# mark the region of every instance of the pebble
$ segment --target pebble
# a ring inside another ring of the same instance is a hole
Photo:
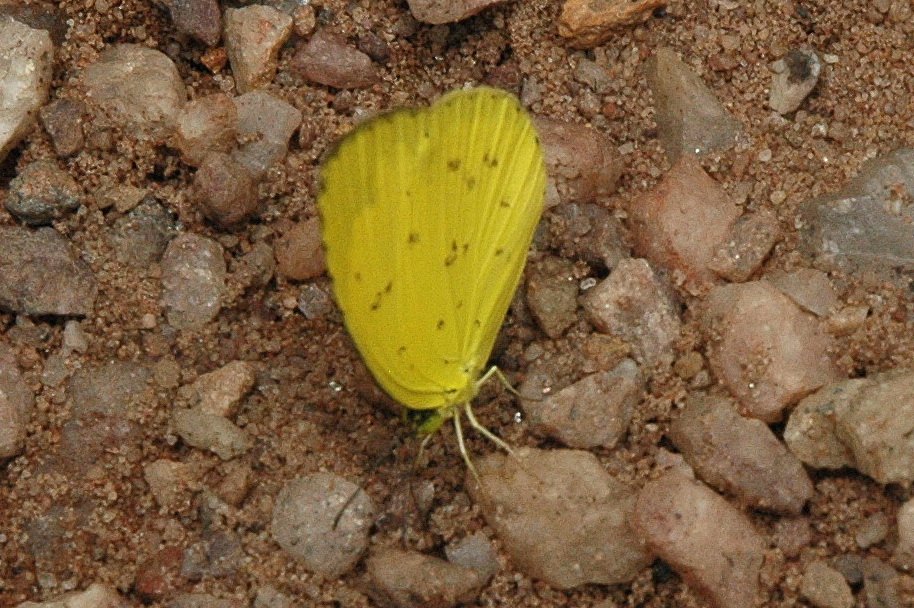
[[[0,344],[0,463],[21,453],[25,446],[27,426],[32,416],[34,408],[34,395],[21,376],[12,350],[7,350],[4,345]]]
[[[593,48],[603,43],[613,36],[614,30],[643,22],[649,19],[655,11],[666,6],[668,0],[606,0],[599,2],[592,2],[588,0],[565,0],[558,23],[558,31],[561,36],[568,39],[569,46],[576,48]]]
[[[826,385],[801,401],[792,411],[784,429],[784,439],[789,449],[806,464],[817,469],[836,469],[855,464],[853,452],[838,438],[835,427],[835,418],[838,405],[857,398],[861,390],[868,382],[864,379],[850,379]],[[846,406],[842,405],[841,412],[846,411]]]
[[[175,410],[172,415],[172,424],[175,431],[185,443],[193,447],[213,452],[223,460],[229,460],[245,453],[252,447],[252,442],[248,434],[243,430],[224,417],[206,412],[198,407],[196,408]]]
[[[212,533],[204,533],[204,538],[188,547],[184,552],[180,573],[183,578],[192,581],[233,576],[243,567],[246,557],[238,534],[230,530],[220,530]]]
[[[112,124],[126,131],[137,131],[136,136],[147,136],[156,141],[165,141],[171,134],[179,112],[187,100],[187,93],[179,72],[170,58],[160,51],[136,44],[119,44],[110,47],[100,53],[97,60],[83,70],[80,79],[88,102],[94,113],[93,123],[100,125]]]
[[[172,144],[180,151],[182,161],[193,166],[199,166],[210,152],[230,152],[236,144],[236,131],[238,124],[238,111],[232,98],[223,93],[215,93],[194,100],[185,105],[178,114]]]
[[[767,281],[760,281],[716,287],[708,295],[701,321],[704,334],[708,337],[707,354],[711,370],[739,401],[744,415],[767,422],[776,422],[782,419],[784,410],[820,387],[841,377],[829,355],[834,347],[834,341],[817,318],[801,309],[791,300]]]
[[[800,585],[800,595],[817,608],[852,608],[854,604],[854,598],[850,587],[842,574],[823,561],[817,559],[806,566]]]
[[[750,507],[781,514],[798,515],[813,494],[813,485],[802,464],[777,438],[767,425],[759,420],[741,417],[737,412],[735,404],[728,399],[711,397],[690,398],[670,429],[669,437],[701,480],[719,491],[734,495],[739,502]]]
[[[658,137],[670,161],[674,162],[684,155],[697,155],[726,150],[734,146],[743,136],[742,126],[721,104],[700,78],[669,48],[658,48],[647,64],[647,81],[654,97],[655,118],[658,128]]]
[[[407,0],[412,16],[419,21],[435,25],[456,22],[470,17],[482,11],[491,6],[495,6],[503,3],[507,0],[457,0],[446,2],[438,0]]]
[[[170,513],[177,513],[190,506],[190,493],[197,481],[192,467],[186,463],[162,458],[146,464],[143,468],[143,475],[152,495],[159,507]]]
[[[622,258],[629,257],[628,249],[622,237],[624,230],[620,221],[604,208],[594,204],[567,203],[557,206],[547,217],[553,238],[551,243],[554,249],[565,251],[593,266],[608,269],[614,268]]]
[[[911,603],[902,600],[898,583],[899,579],[898,572],[888,564],[873,555],[863,559],[863,591],[865,595],[867,608],[904,608]]]
[[[525,296],[530,311],[540,328],[552,339],[560,338],[566,330],[577,321],[577,304],[578,288],[574,273],[574,265],[563,258],[548,256],[531,265],[528,269]]]
[[[228,461],[221,466],[225,474],[222,479],[213,489],[216,495],[227,504],[237,507],[241,505],[254,485],[255,479],[253,470],[246,463],[239,461]]]
[[[802,203],[799,207],[800,233],[800,248],[827,269],[864,270],[891,277],[897,276],[896,268],[914,269],[914,232],[910,229],[914,218],[914,205],[904,203],[893,190],[902,186],[907,197],[914,196],[914,149],[902,148],[865,163],[855,179],[839,192]]]
[[[237,131],[240,138],[246,142],[232,152],[233,158],[246,167],[255,179],[263,177],[270,168],[284,159],[287,153],[290,139],[302,121],[302,113],[293,106],[263,91],[254,91],[234,98],[238,117]]]
[[[515,566],[525,574],[560,589],[568,589],[591,583],[608,585],[630,582],[651,560],[642,543],[629,526],[634,500],[633,492],[608,474],[593,454],[584,451],[520,448],[511,456],[494,453],[475,461],[479,476],[478,482],[468,473],[467,486],[471,496],[496,534]]]
[[[75,352],[81,354],[87,352],[89,345],[89,340],[88,336],[83,330],[79,322],[71,319],[65,323],[62,338],[62,352],[66,357]]]
[[[814,314],[818,317],[825,317],[838,310],[841,303],[826,273],[816,269],[800,268],[790,272],[776,271],[766,275],[767,280],[795,302],[800,307]]]
[[[163,293],[161,301],[171,325],[179,329],[199,329],[217,316],[221,308],[225,290],[226,270],[222,247],[216,241],[191,233],[184,233],[170,241],[161,261]]]
[[[584,125],[558,121],[536,116],[534,122],[541,139],[550,187],[547,191],[546,207],[550,208],[561,203],[589,203],[603,200],[615,192],[622,172],[622,161],[615,151],[610,138]]]
[[[222,29],[220,9],[218,0],[162,0],[163,4],[167,7],[173,24],[178,33],[194,38],[209,47],[215,46],[219,41]]]
[[[308,283],[302,287],[297,300],[297,308],[303,315],[307,319],[311,320],[325,317],[333,311],[334,307],[333,300],[331,295],[329,289],[317,285],[313,283]]]
[[[619,336],[630,344],[636,360],[646,366],[671,365],[674,358],[673,345],[680,334],[681,324],[676,305],[646,260],[627,258],[620,262],[607,278],[585,293],[581,301],[586,316],[598,331]]]
[[[313,5],[309,3],[296,7],[292,14],[295,32],[300,38],[305,38],[311,35],[315,30],[317,23],[317,16]]]
[[[484,581],[478,572],[470,568],[448,562],[439,558],[412,551],[393,549],[381,549],[372,554],[366,562],[366,569],[370,582],[369,594],[379,605],[400,608],[423,608],[431,606],[438,608],[448,608],[473,601],[479,593]]]
[[[348,44],[340,38],[324,30],[318,30],[296,53],[293,59],[293,67],[308,80],[315,83],[341,89],[355,89],[368,87],[380,81],[378,71],[368,55]]]
[[[245,93],[268,85],[276,74],[279,50],[292,34],[292,17],[281,11],[267,5],[255,4],[236,9],[228,8],[225,12],[224,39],[226,48],[239,93]]]
[[[884,541],[889,531],[889,521],[883,512],[877,512],[865,518],[855,533],[855,541],[860,549],[866,549]]]
[[[781,517],[775,523],[772,538],[775,546],[789,559],[797,558],[806,547],[810,546],[813,541],[813,532],[809,518],[802,516],[798,517]]]
[[[893,562],[900,566],[903,570],[908,571],[914,568],[914,499],[908,499],[898,510],[896,519],[897,523],[897,531],[898,541],[893,556]]]
[[[326,263],[321,241],[320,220],[315,217],[298,223],[290,229],[275,243],[274,249],[278,273],[288,279],[295,280],[308,280],[324,274],[326,270]]]
[[[71,592],[43,602],[36,602],[28,601],[18,604],[15,608],[128,608],[131,604],[119,595],[114,588],[106,584],[93,583],[84,590]]]
[[[769,107],[779,114],[784,115],[793,112],[799,108],[805,98],[810,94],[817,84],[821,70],[822,64],[816,52],[808,49],[795,49],[788,52],[786,56],[775,63],[775,72],[773,76],[769,92]]]
[[[626,433],[634,411],[645,385],[645,380],[635,362],[630,359],[625,359],[613,369],[590,375],[552,394],[544,395],[539,399],[522,399],[522,407],[536,429],[572,448],[587,449],[599,446],[611,449]],[[533,373],[524,383],[519,391],[522,395],[541,394],[533,385],[537,383],[537,376]]]
[[[493,544],[483,532],[475,532],[455,542],[450,543],[445,546],[445,554],[449,562],[475,570],[479,575],[484,583],[491,579],[500,569],[497,553]]]
[[[251,364],[245,361],[232,361],[224,366],[200,376],[191,386],[192,391],[198,396],[200,409],[204,412],[228,418],[234,417],[242,401],[254,387],[256,380],[256,370]]]
[[[47,102],[52,76],[54,49],[50,34],[46,30],[33,29],[11,17],[0,15],[0,90],[4,91],[3,102],[0,108],[0,163],[4,160],[9,152],[25,137],[32,127],[40,109]]]
[[[271,246],[264,242],[257,242],[252,246],[251,250],[242,256],[235,267],[233,275],[235,280],[246,288],[258,288],[266,286],[273,277],[276,269],[276,264],[273,250]]]
[[[717,608],[750,608],[755,605],[759,587],[759,575],[767,546],[745,515],[704,485],[677,472],[672,471],[649,483],[639,492],[632,522],[640,537],[645,539],[650,550],[672,567],[688,585],[703,595]]]
[[[209,152],[202,161],[194,177],[192,196],[198,203],[204,216],[221,228],[231,228],[243,223],[258,211],[260,204],[256,181],[245,166],[228,154],[220,152]]]
[[[88,110],[84,102],[62,98],[54,101],[42,107],[39,113],[42,124],[51,139],[52,144],[58,157],[66,157],[74,155],[83,149],[85,142],[83,126]]]
[[[56,161],[46,160],[38,160],[29,164],[10,182],[5,204],[7,211],[24,223],[30,225],[40,225],[49,224],[54,220],[59,219],[79,208],[82,196],[82,189],[69,174],[58,167]]]
[[[737,219],[731,227],[730,236],[717,250],[708,262],[708,268],[722,278],[732,282],[744,282],[757,272],[781,236],[780,228],[775,213],[766,208],[754,212],[745,214]]]
[[[0,308],[28,315],[40,316],[45,315],[83,316],[91,314],[97,293],[96,281],[91,271],[68,241],[52,228],[41,228],[35,231],[22,227],[0,227]]]
[[[710,266],[716,252],[731,240],[735,224],[740,214],[740,208],[730,200],[721,186],[705,173],[697,159],[690,155],[685,155],[673,166],[654,189],[634,199],[629,206],[630,223],[635,252],[679,277],[685,290],[694,295],[702,294],[718,281]]]
[[[356,485],[338,476],[328,473],[315,473],[289,481],[276,498],[271,528],[273,536],[282,549],[301,561],[307,569],[326,578],[336,578],[347,572],[353,567],[367,547],[369,532],[374,523],[376,509],[370,497]]]
[[[134,587],[139,595],[147,601],[159,601],[171,595],[186,582],[180,574],[180,568],[183,557],[183,552],[181,548],[176,546],[165,546],[139,565],[134,580]]]
[[[121,217],[116,219],[109,235],[109,239],[119,261],[135,268],[143,269],[160,260],[176,230],[176,226],[165,207],[153,199],[147,199]]]

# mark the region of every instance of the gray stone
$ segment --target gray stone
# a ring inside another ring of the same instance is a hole
[[[282,549],[301,561],[308,570],[327,578],[336,578],[347,572],[353,567],[367,547],[369,531],[374,522],[375,508],[371,499],[360,487],[331,473],[316,473],[292,480],[281,490],[276,500],[271,528],[273,536]]]
[[[168,245],[162,259],[162,282],[163,286],[162,303],[165,308],[169,323],[178,329],[198,329],[215,318],[221,309],[226,285],[226,268],[221,245],[210,239],[191,233],[185,233],[172,240]]]
[[[0,227],[0,308],[28,315],[71,315],[84,316],[92,312],[97,292],[96,281],[89,267],[80,259],[70,243],[52,228],[42,228],[35,231],[19,227]]]
[[[302,120],[301,112],[291,105],[263,91],[252,91],[234,99],[238,117],[237,130],[240,138],[247,141],[232,153],[233,158],[248,169],[255,179],[259,179],[273,166],[285,158],[291,136],[300,125]]]
[[[245,554],[238,534],[232,531],[221,530],[205,536],[204,539],[193,544],[185,550],[183,562],[181,568],[181,575],[190,581],[198,581],[204,578],[221,578],[236,575],[243,566],[245,559]]]
[[[0,108],[0,162],[24,138],[34,123],[40,108],[47,101],[52,75],[54,49],[51,37],[47,31],[30,27],[8,16],[0,16],[0,90],[4,91]]]
[[[110,234],[110,239],[118,260],[136,268],[147,268],[151,264],[160,260],[170,240],[176,233],[175,224],[166,209],[155,200],[150,199],[141,203],[126,214],[116,220]]]
[[[602,584],[617,584],[631,581],[651,560],[642,542],[629,526],[635,499],[632,490],[609,475],[592,454],[582,451],[520,448],[511,456],[494,453],[476,461],[478,482],[468,472],[467,487],[489,525],[493,528],[513,563],[524,573],[557,588],[568,589],[591,583]]]
[[[371,584],[369,592],[380,605],[401,608],[423,608],[431,606],[438,608],[449,608],[472,601],[478,594],[484,581],[479,573],[472,569],[417,552],[394,549],[382,549],[370,556],[366,563],[366,568]]]
[[[456,542],[448,544],[445,548],[445,554],[449,562],[476,570],[484,582],[489,580],[499,569],[498,555],[492,543],[484,533],[476,532]]]
[[[776,62],[775,67],[776,72],[773,77],[769,93],[769,106],[776,112],[780,114],[787,114],[798,109],[804,100],[816,86],[821,70],[821,62],[815,51],[804,49],[793,49],[784,58]]]
[[[5,204],[6,209],[19,220],[28,225],[37,225],[48,224],[76,210],[80,205],[82,191],[76,181],[66,172],[59,168],[55,161],[39,160],[29,164],[10,182]]]
[[[742,136],[742,126],[721,104],[700,78],[669,48],[658,48],[647,65],[647,80],[654,97],[655,119],[658,126],[658,136],[670,160],[674,162],[683,154],[701,154],[729,149],[736,144]]]

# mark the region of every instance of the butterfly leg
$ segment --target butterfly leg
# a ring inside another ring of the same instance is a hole
[[[479,475],[470,457],[465,444],[462,426],[460,419],[460,411],[455,411],[453,416],[455,431],[458,443],[459,450],[469,470],[470,470],[477,482],[479,482]]]
[[[497,436],[478,421],[473,412],[470,403],[466,403],[464,409],[471,426],[478,432],[504,450],[509,454],[513,454],[513,449],[502,439]]]

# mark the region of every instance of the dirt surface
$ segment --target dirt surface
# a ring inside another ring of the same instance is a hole
[[[338,580],[319,580],[278,549],[268,533],[274,499],[287,479],[322,469],[359,482],[380,508],[371,544],[393,544],[439,555],[447,542],[486,527],[463,490],[464,467],[450,428],[444,428],[417,462],[418,442],[395,414],[370,399],[371,385],[336,313],[311,322],[295,309],[302,284],[275,278],[267,287],[245,290],[230,281],[228,303],[216,320],[199,331],[176,332],[165,325],[159,301],[161,284],[158,268],[134,269],[115,261],[105,235],[113,219],[90,201],[80,212],[54,224],[85,254],[100,286],[94,314],[81,324],[89,339],[88,351],[67,360],[68,369],[89,368],[114,359],[148,364],[156,378],[135,415],[142,438],[128,449],[107,448],[94,466],[71,473],[53,464],[69,409],[65,387],[41,384],[47,357],[61,348],[62,319],[18,320],[0,311],[0,339],[12,346],[37,403],[24,453],[0,468],[0,607],[47,598],[97,582],[109,583],[138,605],[135,581],[139,567],[165,545],[189,547],[214,527],[238,532],[246,559],[236,575],[180,582],[176,588],[251,601],[261,586],[274,585],[304,606],[369,606],[360,567]],[[914,73],[908,68],[914,48],[910,18],[892,17],[893,2],[743,2],[677,1],[643,25],[622,30],[594,51],[569,50],[555,30],[561,2],[546,0],[517,1],[447,27],[413,23],[404,2],[320,0],[317,22],[353,40],[367,31],[398,32],[379,85],[343,92],[305,83],[288,69],[297,38],[281,51],[279,72],[269,90],[303,111],[308,134],[262,184],[260,217],[234,231],[215,230],[187,197],[193,172],[167,148],[124,139],[111,152],[84,151],[62,163],[88,193],[113,182],[146,187],[179,219],[183,229],[215,238],[236,259],[265,235],[281,234],[290,222],[314,217],[315,176],[321,154],[364,113],[429,100],[450,89],[491,78],[518,91],[523,78],[539,81],[543,93],[530,110],[557,119],[591,124],[625,151],[619,192],[600,203],[615,211],[652,186],[669,166],[658,140],[642,66],[655,48],[669,45],[683,57],[742,124],[752,142],[747,149],[704,159],[704,168],[749,208],[773,207],[787,236],[777,246],[768,268],[803,266],[793,231],[796,205],[816,195],[836,190],[866,159],[912,142]],[[58,42],[51,99],[108,45],[128,41],[161,49],[174,60],[192,97],[233,89],[227,68],[214,74],[201,63],[202,45],[176,38],[166,12],[141,0],[94,1],[62,0],[57,18],[66,34]],[[772,542],[761,581],[768,606],[796,606],[802,564],[812,556],[830,558],[847,553],[887,557],[885,548],[859,549],[853,534],[868,516],[883,512],[890,523],[907,490],[881,487],[862,476],[845,472],[814,475],[816,493],[806,515],[811,535],[801,557],[787,557],[775,545],[783,520],[752,513],[753,524]],[[241,460],[252,472],[251,489],[239,506],[220,508],[211,494],[232,470],[215,456],[182,444],[169,429],[169,414],[183,384],[238,358],[253,362],[258,370],[257,387],[235,420],[254,438],[254,448]],[[644,571],[630,585],[558,591],[522,576],[507,563],[478,598],[478,606],[576,607],[581,606],[698,606],[702,602],[662,563]],[[873,308],[865,330],[843,339],[835,357],[846,374],[859,375],[899,366],[914,356],[913,305],[910,291],[893,285],[865,289],[840,276],[845,302],[863,301]],[[653,377],[623,442],[614,450],[596,452],[610,472],[637,485],[650,477],[675,405],[688,392],[684,381],[668,372]],[[766,104],[771,62],[800,46],[840,58],[826,66],[816,91],[786,125],[774,125]],[[520,306],[509,315],[494,359],[516,382],[524,377],[524,348],[536,341],[573,378],[581,342],[592,331],[582,319],[559,340],[546,340]],[[161,457],[189,463],[200,473],[175,514],[159,508],[148,494],[142,466]],[[510,394],[493,385],[478,399],[477,416],[513,445],[551,445],[530,432]],[[38,126],[2,166],[0,188],[33,159],[55,157],[47,134]],[[573,72],[575,56],[587,56],[608,68],[613,80],[593,110]],[[434,498],[426,510],[418,510],[407,488],[426,482],[434,485]],[[702,346],[688,314],[680,353]],[[468,447],[477,454],[494,448],[474,435]],[[147,313],[159,320],[152,328],[140,322]],[[827,124],[830,137],[818,136],[818,124]],[[16,223],[0,210],[0,225]],[[768,149],[771,161],[757,160]]]

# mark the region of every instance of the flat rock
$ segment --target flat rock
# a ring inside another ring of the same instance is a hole
[[[415,18],[419,21],[432,24],[441,24],[454,22],[465,19],[482,11],[489,7],[504,3],[507,0],[408,0],[410,11]]]
[[[797,305],[819,317],[825,317],[837,310],[841,303],[826,273],[815,269],[802,268],[787,272],[773,272],[766,275],[766,279],[794,301]]]
[[[173,24],[179,34],[187,35],[211,47],[216,45],[220,38],[222,27],[220,9],[218,0],[161,0],[168,9]]]
[[[842,190],[834,194],[810,200],[800,205],[801,235],[800,248],[827,269],[864,270],[895,277],[895,269],[914,269],[914,232],[910,229],[914,218],[914,205],[909,200],[914,194],[914,148],[901,148],[866,163],[855,178]],[[903,193],[895,192],[898,187],[903,188]]]
[[[0,16],[0,90],[4,91],[0,103],[0,162],[24,138],[34,123],[40,109],[47,101],[51,82],[54,57],[54,47],[49,33],[42,29],[34,29],[8,16]]]
[[[622,163],[610,138],[586,126],[537,116],[534,121],[542,143],[549,182],[546,206],[551,207],[561,203],[590,203],[604,199],[615,192],[622,170]]]
[[[97,292],[96,281],[90,269],[80,258],[70,243],[52,228],[41,228],[35,231],[19,227],[0,227],[0,308],[28,315],[70,315],[85,316],[92,312]]]
[[[575,48],[592,48],[601,44],[610,38],[616,29],[640,23],[650,18],[655,10],[666,7],[666,0],[600,0],[596,2],[589,0],[566,0],[559,18],[558,31],[561,36],[568,39],[569,45]]]
[[[698,161],[692,155],[685,155],[677,162],[654,189],[634,199],[629,206],[630,223],[635,253],[672,273],[674,280],[692,295],[699,295],[714,285],[718,280],[712,268],[712,264],[721,247],[727,245],[733,235],[734,226],[740,214],[739,207],[730,200],[721,186],[705,173]]]
[[[232,418],[237,411],[241,402],[254,387],[256,379],[256,370],[251,364],[245,361],[233,361],[211,372],[201,375],[191,386],[192,391],[197,395],[199,407],[206,412],[228,418]]]
[[[590,375],[539,400],[527,399],[522,400],[524,410],[534,427],[572,448],[588,449],[599,446],[611,449],[626,433],[635,407],[644,387],[644,379],[637,365],[630,359],[625,359],[612,370]],[[532,388],[526,381],[520,393],[526,395]]]
[[[284,159],[288,151],[289,140],[302,121],[302,113],[293,106],[263,91],[254,91],[234,98],[238,118],[237,131],[239,138],[247,142],[233,151],[232,158],[246,167],[255,179],[261,178],[271,167]]]
[[[609,475],[592,454],[582,451],[521,448],[512,457],[495,453],[475,461],[480,481],[467,474],[467,487],[489,525],[493,528],[515,566],[527,575],[539,579],[556,588],[567,589],[590,583],[615,584],[631,581],[651,559],[638,537],[634,535],[628,524],[634,503],[633,491]]]
[[[221,245],[210,239],[191,233],[185,233],[175,238],[168,244],[162,259],[162,281],[163,287],[162,302],[170,324],[179,329],[198,329],[216,317],[220,311],[225,290],[226,268]]]
[[[198,407],[196,408],[175,410],[172,415],[172,423],[175,431],[185,443],[193,447],[213,452],[223,460],[229,460],[245,453],[251,448],[252,442],[248,434],[243,430],[224,417],[206,412]]]
[[[674,162],[684,154],[696,155],[729,149],[743,137],[741,125],[722,105],[700,78],[669,48],[659,48],[648,62],[647,69],[648,84],[653,94],[656,111],[655,118],[658,128],[658,135],[669,159]]]
[[[19,220],[28,225],[39,225],[48,224],[76,210],[81,205],[82,190],[70,174],[60,168],[54,160],[38,160],[29,164],[10,182],[5,204],[6,209]]]
[[[293,67],[307,79],[315,83],[342,89],[353,89],[369,87],[379,81],[377,69],[369,56],[335,35],[319,29],[305,45],[300,48],[293,59]]]
[[[182,160],[193,166],[199,166],[210,152],[230,152],[236,144],[238,112],[233,99],[224,93],[215,93],[194,100],[185,105],[178,114],[172,145],[180,151]]]
[[[766,280],[716,287],[708,295],[701,326],[708,339],[708,359],[712,371],[739,401],[743,414],[767,422],[779,422],[785,409],[825,384],[840,379],[839,374],[829,355],[834,341],[816,317],[802,310],[791,300]]]
[[[542,330],[553,340],[562,336],[565,330],[577,321],[577,305],[578,287],[574,272],[574,264],[562,258],[549,256],[530,266],[526,285],[526,301],[534,318]]]
[[[367,547],[369,531],[374,523],[375,507],[370,497],[356,485],[338,476],[328,473],[316,473],[289,481],[276,498],[271,528],[273,536],[282,549],[301,561],[308,570],[327,578],[336,578],[347,572],[353,567]]]
[[[688,584],[707,598],[712,606],[719,608],[752,608],[755,604],[766,543],[743,514],[706,486],[675,471],[670,471],[655,481],[650,482],[639,492],[632,524],[654,553],[671,566]]]
[[[170,58],[160,51],[136,44],[117,44],[103,51],[95,62],[84,69],[80,79],[88,101],[95,114],[95,121],[128,130],[135,130],[135,135],[147,135],[155,141],[164,141],[173,129],[179,112],[187,100],[187,93],[177,68]]]
[[[224,30],[225,44],[238,91],[244,93],[263,87],[270,83],[276,74],[279,49],[285,44],[292,32],[292,17],[281,11],[267,5],[256,4],[236,9],[229,8],[225,12],[225,25]]]
[[[586,292],[581,301],[585,314],[598,331],[619,336],[631,345],[635,359],[647,366],[672,364],[673,358],[673,343],[679,337],[681,326],[677,308],[667,290],[657,277],[646,260],[627,258],[620,261],[609,277]]]
[[[766,424],[756,419],[744,418],[737,413],[735,404],[727,399],[709,397],[688,399],[680,415],[671,425],[669,437],[699,477],[715,489],[734,495],[744,505],[781,514],[798,515],[813,494],[813,486],[801,463],[776,437]]]
[[[787,114],[798,109],[806,97],[812,92],[818,81],[822,66],[821,62],[816,52],[808,49],[793,49],[782,59],[775,62],[775,70],[769,91],[769,99],[768,104],[771,109],[780,114]]]
[[[371,555],[366,562],[366,570],[371,583],[370,595],[382,606],[401,608],[423,608],[427,607],[446,608],[473,601],[479,592],[484,580],[476,570],[417,552],[394,549],[382,549]]]

